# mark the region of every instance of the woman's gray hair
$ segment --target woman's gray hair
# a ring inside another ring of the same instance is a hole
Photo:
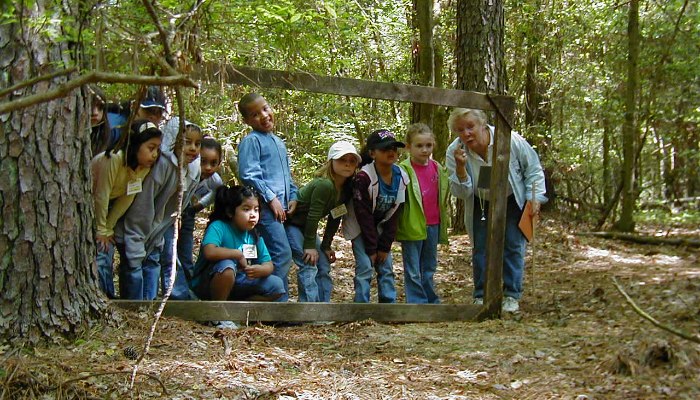
[[[476,109],[460,108],[454,108],[451,112],[448,118],[447,123],[449,131],[453,133],[453,125],[456,120],[461,118],[465,119],[470,116],[471,116],[483,127],[487,126],[488,121],[486,113],[484,111]]]

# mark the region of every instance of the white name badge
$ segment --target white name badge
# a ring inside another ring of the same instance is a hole
[[[140,179],[134,179],[136,180],[129,181],[127,185],[127,195],[131,195],[139,193],[142,191],[142,180]]]
[[[257,249],[256,245],[250,244],[244,244],[242,247],[242,251],[245,259],[256,259],[258,256]]]
[[[341,205],[331,210],[331,215],[333,219],[336,219],[347,214],[347,209],[345,205],[346,204],[341,204]]]

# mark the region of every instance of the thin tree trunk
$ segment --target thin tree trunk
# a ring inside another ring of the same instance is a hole
[[[629,7],[628,34],[629,50],[627,66],[627,85],[625,99],[625,119],[623,127],[623,159],[622,178],[623,182],[622,199],[622,210],[619,218],[613,229],[624,232],[633,232],[635,227],[634,214],[636,198],[635,183],[635,145],[637,133],[637,111],[638,67],[640,41],[639,24],[639,0],[630,0]]]
[[[435,59],[433,41],[433,29],[434,25],[433,16],[433,0],[413,0],[413,17],[412,19],[413,31],[418,33],[419,39],[414,41],[412,50],[414,73],[414,79],[417,84],[431,87],[435,85]],[[435,107],[429,104],[416,103],[412,103],[411,118],[411,123],[422,122],[433,128]]]
[[[43,338],[76,333],[90,323],[107,306],[98,289],[93,234],[93,202],[91,193],[89,124],[90,112],[84,96],[80,90],[74,90],[63,98],[16,111],[4,116],[0,128],[0,310],[0,337],[27,339],[34,342]],[[1,66],[6,73],[3,84],[12,85],[34,77],[78,64],[65,41],[54,40],[47,35],[38,35],[28,30],[40,19],[46,31],[61,32],[61,20],[69,10],[65,2],[62,9],[51,9],[53,3],[37,0],[25,8],[17,7],[15,20],[25,22],[0,25],[0,37],[11,38],[0,47],[0,59],[8,64]],[[9,100],[51,90],[71,77],[61,76],[14,92]]]
[[[473,0],[457,0],[457,29],[455,54],[457,79],[456,89],[503,94],[506,89],[506,73],[504,59],[505,54],[503,45],[504,31],[504,16],[503,5],[501,1],[488,2]],[[458,198],[452,224],[454,232],[464,232],[464,206]]]
[[[613,184],[611,168],[611,159],[610,155],[611,151],[611,136],[613,134],[609,117],[606,115],[603,119],[602,123],[603,125],[603,200],[604,204],[608,204],[611,200],[614,185]]]

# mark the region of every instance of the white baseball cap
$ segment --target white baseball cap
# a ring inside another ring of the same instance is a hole
[[[353,144],[347,141],[338,141],[332,145],[329,149],[327,161],[332,159],[336,160],[341,158],[347,154],[353,154],[357,158],[358,164],[362,162],[362,158],[358,152]]]

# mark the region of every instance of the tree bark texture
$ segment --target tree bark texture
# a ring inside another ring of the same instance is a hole
[[[412,51],[412,55],[414,70],[414,79],[417,84],[431,87],[435,85],[435,52],[433,44],[433,29],[434,25],[433,16],[433,0],[413,0],[413,32],[418,34],[418,40],[414,40]],[[416,103],[412,103],[411,119],[412,123],[423,122],[433,129],[434,121],[435,106],[428,104]]]
[[[61,99],[32,106],[0,117],[0,337],[36,341],[43,338],[74,334],[87,325],[107,305],[98,290],[93,233],[93,202],[91,193],[89,125],[90,113],[81,90],[73,90]],[[51,3],[40,0],[17,7],[16,20],[24,22],[0,25],[0,65],[3,71],[2,86],[7,87],[31,78],[76,65],[75,54],[67,45],[60,21],[70,15],[70,9],[49,9]],[[61,76],[12,93],[5,101],[54,89],[71,76]]]
[[[457,0],[457,29],[455,54],[457,78],[457,89],[503,94],[506,90],[506,72],[504,60],[505,51],[504,46],[504,9],[502,0]]]
[[[624,232],[633,232],[635,224],[633,216],[636,202],[635,179],[635,145],[638,127],[637,122],[637,95],[639,74],[638,65],[640,43],[639,20],[639,0],[631,0],[629,4],[628,35],[629,51],[627,63],[627,84],[625,98],[625,117],[623,127],[623,159],[622,178],[623,182],[621,215],[615,225],[615,229]]]
[[[457,0],[457,29],[455,55],[457,80],[456,85],[457,89],[500,94],[505,94],[506,88],[505,50],[503,42],[505,28],[503,3],[499,0]],[[464,207],[461,200],[456,199],[456,211],[451,222],[455,232],[464,232],[466,229],[464,225]]]

